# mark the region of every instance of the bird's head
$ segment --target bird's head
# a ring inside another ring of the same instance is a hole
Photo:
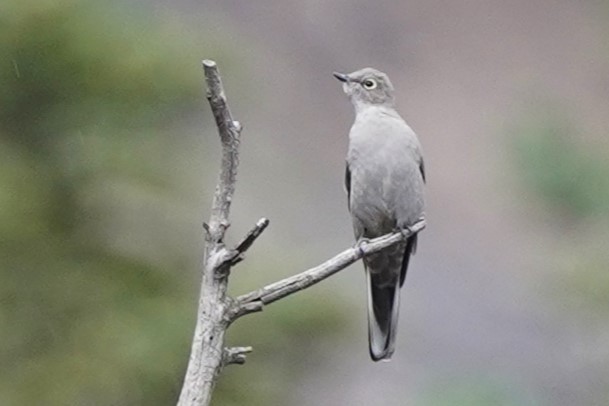
[[[343,83],[343,90],[350,98],[356,109],[365,105],[387,105],[392,106],[394,102],[394,89],[392,84],[387,75],[384,73],[372,68],[366,68],[347,74],[334,72],[334,76]]]

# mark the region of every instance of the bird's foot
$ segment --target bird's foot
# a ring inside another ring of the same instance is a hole
[[[400,232],[405,236],[409,236],[413,234],[415,234],[410,226],[407,226],[401,229],[400,228]]]
[[[370,239],[362,237],[360,238],[359,238],[355,245],[355,247],[358,251],[359,253],[362,257],[365,256],[366,252],[365,250],[366,246],[370,241]]]
[[[398,232],[402,234],[405,238],[414,234],[414,232],[411,226],[407,225],[402,227],[398,226],[394,229],[394,232]]]

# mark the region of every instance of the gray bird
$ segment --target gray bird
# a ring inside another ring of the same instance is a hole
[[[334,73],[335,77],[343,83],[343,89],[355,107],[355,120],[350,131],[345,180],[345,184],[355,237],[359,243],[412,225],[423,215],[425,172],[420,144],[415,133],[395,110],[394,89],[387,75],[373,68],[365,68],[349,74]],[[416,250],[417,236],[413,235],[407,241],[385,249],[364,259],[368,285],[368,315],[370,356],[374,361],[389,360],[394,352],[398,318],[400,288],[404,283],[410,256]]]

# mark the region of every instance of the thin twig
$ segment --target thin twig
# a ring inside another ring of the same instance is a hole
[[[222,362],[224,366],[232,364],[236,364],[243,365],[246,360],[246,354],[251,353],[254,349],[251,347],[230,347],[224,349],[223,356],[223,360]]]
[[[244,259],[244,254],[264,231],[269,224],[269,220],[266,218],[261,218],[256,224],[240,242],[236,246],[234,250],[234,255],[231,260],[233,266]]]

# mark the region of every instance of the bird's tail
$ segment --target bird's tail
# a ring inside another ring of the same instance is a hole
[[[388,283],[385,276],[381,282],[378,275],[367,270],[368,288],[368,316],[369,338],[369,349],[371,358],[375,361],[384,360],[389,360],[394,352],[399,309],[399,291],[400,287],[399,274],[395,274],[395,279]]]

